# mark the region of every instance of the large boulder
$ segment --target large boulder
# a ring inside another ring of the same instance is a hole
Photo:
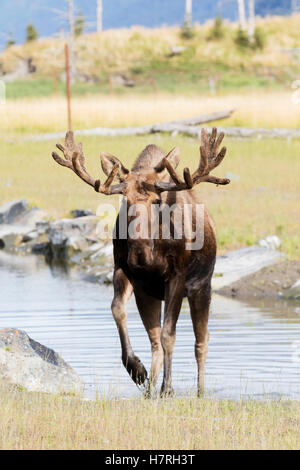
[[[0,330],[0,380],[6,384],[19,386],[31,392],[62,393],[81,393],[83,389],[83,384],[77,373],[53,350],[33,340],[23,331],[16,329],[9,328]]]
[[[17,219],[24,215],[28,208],[28,203],[26,200],[20,199],[8,202],[1,206],[0,207],[0,224],[11,224],[16,223]]]
[[[85,216],[74,219],[62,219],[51,224],[49,231],[49,240],[51,247],[53,258],[64,259],[69,259],[77,252],[85,251],[89,246],[97,241],[97,227],[99,220],[99,218],[95,216]]]

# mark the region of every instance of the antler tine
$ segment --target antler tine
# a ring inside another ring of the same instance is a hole
[[[114,194],[118,194],[123,192],[125,185],[122,184],[111,186],[112,182],[118,171],[118,165],[116,164],[113,168],[107,179],[102,186],[100,180],[96,180],[90,176],[85,167],[85,158],[83,152],[81,143],[76,144],[74,140],[74,135],[72,131],[66,133],[65,142],[65,146],[58,144],[56,146],[59,150],[63,152],[64,158],[60,157],[56,152],[52,152],[52,157],[57,163],[70,169],[85,182],[94,188],[96,192],[102,193],[107,195]]]
[[[201,132],[200,161],[197,169],[191,176],[189,169],[185,167],[184,174],[184,182],[179,177],[168,161],[164,163],[174,183],[157,182],[155,186],[161,191],[177,191],[190,189],[197,184],[204,182],[212,183],[218,185],[226,185],[230,183],[230,180],[226,178],[220,178],[210,175],[210,172],[222,162],[226,154],[227,149],[224,146],[218,154],[218,150],[224,138],[225,135],[222,131],[217,138],[217,128],[213,127],[210,137],[206,129],[203,128]]]

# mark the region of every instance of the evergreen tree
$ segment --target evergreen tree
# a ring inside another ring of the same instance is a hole
[[[84,30],[85,24],[85,19],[82,12],[81,10],[75,20],[74,31],[76,36],[81,36]]]
[[[26,35],[26,41],[29,42],[34,41],[38,39],[38,33],[36,29],[32,23],[31,23],[27,26]]]
[[[6,42],[6,48],[8,48],[16,43],[15,42],[14,36],[12,31],[10,31],[9,36]]]

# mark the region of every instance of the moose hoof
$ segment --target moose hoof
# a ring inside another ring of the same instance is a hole
[[[144,384],[144,383],[147,378],[147,371],[144,366],[140,360],[137,356],[130,356],[132,357],[128,357],[124,360],[123,358],[123,363],[130,376],[134,382],[138,385],[140,385]]]
[[[170,398],[174,396],[174,391],[172,386],[170,386],[166,387],[162,386],[160,393],[161,398]]]

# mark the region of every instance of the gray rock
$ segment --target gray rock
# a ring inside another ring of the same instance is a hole
[[[50,224],[49,235],[49,241],[51,245],[52,253],[54,258],[62,258],[67,259],[72,257],[76,252],[84,250],[97,241],[96,229],[99,221],[98,217],[94,216],[87,216],[74,219],[63,219]]]
[[[28,208],[28,202],[25,200],[21,199],[13,201],[9,202],[8,202],[1,206],[0,209],[0,224],[12,224],[16,222],[18,218],[26,212]]]
[[[275,250],[281,247],[281,241],[278,236],[274,235],[272,236],[268,236],[264,239],[263,239],[258,242],[259,246],[267,248],[271,250]]]
[[[284,291],[283,297],[287,299],[295,299],[300,300],[300,278],[292,287],[285,292]]]
[[[37,223],[40,223],[44,221],[44,219],[48,216],[47,212],[39,208],[35,207],[27,211],[21,215],[18,219],[18,224],[27,225],[25,226],[30,226],[35,229]]]
[[[71,210],[71,214],[73,218],[76,218],[88,216],[93,216],[95,215],[92,211],[88,210],[81,210],[77,209],[72,211]]]
[[[0,330],[0,380],[6,384],[15,385],[22,387],[31,392],[62,393],[81,393],[83,389],[83,385],[82,381],[76,372],[54,351],[33,340],[23,331],[16,329],[9,328]]]
[[[259,246],[251,246],[230,252],[225,255],[217,257],[214,276],[212,280],[212,287],[216,290],[220,289],[233,283],[250,274],[252,274],[264,267],[269,266],[280,260],[284,256],[278,251]]]

